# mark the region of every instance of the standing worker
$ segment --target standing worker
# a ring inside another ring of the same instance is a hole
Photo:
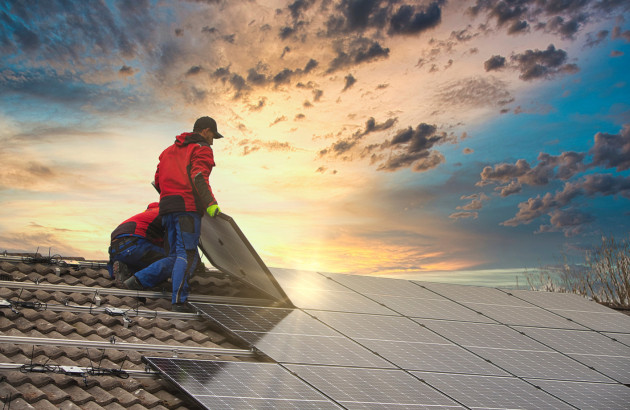
[[[172,311],[188,311],[185,305],[189,292],[188,281],[198,262],[197,248],[199,243],[201,218],[206,211],[213,218],[221,211],[209,185],[209,176],[215,164],[212,149],[213,139],[224,138],[217,130],[216,120],[206,116],[198,119],[195,123],[192,131],[178,135],[173,145],[164,150],[160,156],[155,176],[154,184],[160,195],[159,210],[169,243],[169,255],[131,276],[125,283],[127,288],[139,290],[154,286],[166,279],[164,272],[171,274],[172,286]]]
[[[115,278],[119,285],[123,283],[135,272],[140,270],[165,257],[166,253],[164,249],[164,230],[159,212],[159,205],[156,201],[149,204],[146,210],[125,220],[112,232],[109,253],[110,257],[107,267],[111,278]]]

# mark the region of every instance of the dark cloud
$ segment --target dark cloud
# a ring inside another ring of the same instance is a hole
[[[414,129],[411,127],[401,130],[389,141],[387,141],[381,145],[381,149],[388,150],[389,156],[378,166],[377,170],[392,172],[402,168],[411,167],[413,171],[422,172],[436,167],[445,161],[444,156],[440,153],[431,149],[435,146],[450,141],[450,138],[444,133],[437,133],[436,125],[430,125],[425,123],[421,123]]]
[[[597,34],[593,35],[593,33],[588,33],[587,36],[587,40],[585,44],[586,47],[593,47],[599,44],[605,40],[609,34],[609,30],[600,30]]]
[[[572,237],[577,235],[583,233],[587,224],[592,222],[596,219],[591,215],[575,209],[571,209],[567,210],[555,210],[549,213],[550,219],[550,225],[541,225],[536,233],[552,232],[563,231],[566,237]]]
[[[538,162],[533,169],[527,161],[520,159],[514,164],[499,164],[492,167],[488,166],[484,168],[480,175],[481,179],[476,185],[482,186],[494,183],[509,183],[514,181],[519,184],[525,184],[533,186],[541,186],[549,184],[553,180],[558,179],[563,180],[567,180],[580,172],[582,172],[588,168],[583,162],[585,155],[584,153],[566,152],[558,156],[554,156],[544,153],[540,153],[538,157]],[[502,192],[502,196],[506,196],[512,193],[519,192],[514,189],[516,186],[512,184],[512,187]]]
[[[356,82],[357,81],[355,77],[351,74],[348,74],[345,78],[345,82],[344,87],[342,91],[345,91],[352,87]]]
[[[277,118],[269,125],[270,127],[279,123],[280,122],[287,121],[287,117],[286,116],[282,116]]]
[[[630,30],[622,31],[621,27],[617,26],[615,26],[612,33],[611,38],[614,39],[623,39],[627,42],[630,42]]]
[[[441,9],[440,2],[433,2],[423,9],[418,10],[415,6],[403,5],[397,10],[391,18],[389,34],[416,34],[438,25],[441,21]]]
[[[518,34],[530,28],[556,34],[564,38],[573,39],[576,35],[589,21],[599,19],[604,15],[615,11],[622,12],[629,9],[627,3],[622,0],[604,0],[600,1],[582,0],[569,1],[565,0],[546,0],[542,1],[536,0],[477,0],[475,4],[467,10],[474,16],[484,15],[495,21],[498,28],[506,29],[509,34]]]
[[[193,66],[187,71],[185,75],[188,76],[194,76],[200,74],[203,70],[204,69],[200,66]]]
[[[361,140],[370,133],[382,131],[392,128],[397,122],[397,118],[391,118],[382,123],[377,123],[375,119],[372,117],[366,121],[364,129],[359,130],[349,137],[341,139],[331,145],[330,147],[320,151],[319,156],[321,157],[329,155],[330,156],[339,157],[346,153],[356,146],[358,146]],[[345,159],[351,159],[349,156]]]
[[[377,41],[361,37],[348,41],[337,41],[334,47],[337,55],[330,63],[326,73],[331,73],[348,67],[389,57],[389,48],[383,48]]]
[[[515,67],[521,72],[520,78],[526,81],[541,78],[550,78],[561,73],[574,73],[578,71],[576,64],[565,64],[567,57],[567,53],[561,49],[556,49],[552,43],[546,50],[527,50],[523,53],[517,54],[511,56],[511,61]]]
[[[138,71],[127,65],[123,65],[118,71],[119,75],[125,76],[129,76],[133,75]]]
[[[597,133],[594,138],[594,146],[590,149],[589,154],[593,156],[592,166],[608,168],[614,168],[619,172],[624,171],[630,168],[630,125],[626,124],[618,134],[613,135],[605,133]]]
[[[505,67],[506,61],[505,57],[503,57],[499,55],[494,55],[489,59],[484,62],[484,67],[486,72],[492,71],[494,70],[498,70],[504,67]]]
[[[313,100],[314,102],[318,102],[320,101],[322,96],[323,96],[323,91],[319,89],[314,89],[313,92]]]

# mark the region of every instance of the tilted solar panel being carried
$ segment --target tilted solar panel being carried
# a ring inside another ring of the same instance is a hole
[[[552,294],[510,292],[497,289],[396,280],[388,284],[388,279],[352,277],[273,269],[277,278],[297,308],[222,305],[198,303],[193,304],[204,316],[217,323],[242,343],[256,348],[309,386],[345,408],[413,408],[422,406],[484,408],[597,408],[594,397],[605,396],[607,408],[628,408],[619,405],[630,402],[630,388],[624,385],[630,378],[626,364],[630,363],[630,333],[621,328],[599,333],[583,323],[574,323],[565,316],[561,299],[569,301],[565,311],[608,315],[616,313],[589,302]],[[443,313],[435,306],[446,306]],[[569,393],[581,389],[587,393]]]
[[[214,219],[205,214],[201,221],[201,233],[199,246],[212,265],[221,271],[234,277],[256,288],[281,304],[291,306],[291,304],[283,290],[233,219],[224,213],[219,213]]]

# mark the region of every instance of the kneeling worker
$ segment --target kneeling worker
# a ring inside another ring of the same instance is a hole
[[[107,268],[111,277],[116,279],[119,284],[123,283],[135,272],[143,269],[166,256],[164,245],[164,230],[162,224],[162,219],[159,215],[159,204],[155,202],[148,205],[145,211],[131,217],[119,225],[111,234],[111,242],[109,250],[109,261]],[[115,262],[117,262],[118,269],[115,269]]]

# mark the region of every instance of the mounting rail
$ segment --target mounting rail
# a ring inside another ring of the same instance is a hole
[[[139,291],[115,288],[90,287],[86,286],[66,285],[59,285],[40,283],[13,281],[0,281],[0,287],[12,289],[42,290],[72,293],[124,296],[152,298],[166,298],[171,299],[171,292]],[[234,304],[256,306],[266,306],[273,302],[267,299],[247,298],[224,296],[189,294],[188,301],[192,302],[211,303]]]
[[[106,314],[112,316],[141,317],[148,318],[178,319],[187,320],[204,319],[199,313],[192,313],[135,309],[131,308],[121,309],[117,309],[120,313],[113,313],[112,307],[91,305],[87,306],[77,305],[52,304],[43,302],[35,306],[30,307],[16,306],[18,308],[29,308],[41,311],[46,310],[58,312],[66,311],[73,313]],[[8,308],[12,307],[15,301],[0,298],[0,308],[4,307]]]
[[[171,353],[175,355],[187,353],[191,354],[221,356],[219,355],[246,357],[252,357],[256,355],[252,350],[220,348],[212,348],[181,345],[150,344],[119,342],[67,339],[9,336],[0,335],[0,343],[8,343],[12,344],[70,346],[84,348],[126,350],[160,352]]]
[[[157,379],[161,377],[160,373],[152,371],[132,369],[119,369],[120,371],[125,373],[134,378],[146,378]],[[21,364],[13,363],[0,363],[0,371],[19,371],[25,366],[33,365],[31,363],[25,363]],[[95,368],[91,367],[78,367],[82,374],[87,375],[91,377],[95,377],[98,375],[93,375],[89,373]],[[49,366],[62,367],[59,365],[47,365]]]

